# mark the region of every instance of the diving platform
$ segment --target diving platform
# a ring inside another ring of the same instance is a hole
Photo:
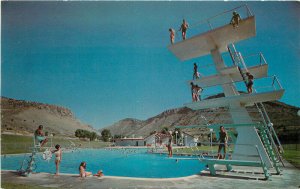
[[[280,172],[277,162],[281,155],[277,152],[277,148],[267,127],[270,122],[265,109],[261,110],[257,104],[264,102],[279,100],[284,94],[284,90],[276,76],[268,76],[268,65],[261,52],[257,60],[254,54],[244,57],[235,47],[235,43],[256,36],[256,24],[255,17],[246,5],[225,11],[210,18],[204,20],[201,24],[205,23],[209,24],[210,29],[199,33],[185,40],[177,42],[168,46],[168,48],[179,60],[184,61],[210,54],[216,69],[216,73],[193,80],[188,81],[189,86],[189,90],[192,94],[193,101],[183,105],[194,110],[209,109],[228,107],[228,112],[230,113],[237,137],[229,133],[234,143],[234,150],[232,154],[232,160],[218,160],[202,159],[208,165],[212,175],[215,175],[214,164],[226,165],[262,167],[266,180],[269,176],[268,170],[274,166],[278,175]],[[255,125],[251,116],[245,106],[256,105],[263,120],[263,127]],[[228,13],[232,13],[232,20],[243,17],[236,28],[228,22],[224,23]],[[225,97],[206,99],[199,101],[200,97],[213,96],[209,91],[211,86],[214,95],[222,89]],[[228,52],[232,61],[232,65],[226,65],[222,56],[223,52]],[[252,93],[242,93],[237,90],[241,87],[245,90],[245,84],[251,80],[255,83],[246,90]],[[210,121],[205,120],[207,123],[206,127],[210,128],[219,129],[214,125],[209,125]],[[205,89],[204,91],[190,85],[191,82]],[[191,125],[184,128],[196,128],[202,126],[196,125]],[[246,13],[241,14],[241,8],[246,8]],[[255,78],[246,75],[248,71]],[[236,12],[237,8],[239,13],[238,18]],[[273,78],[270,83],[268,78]]]
[[[259,93],[243,94],[218,98],[209,99],[185,104],[183,105],[194,110],[197,110],[211,108],[228,107],[232,104],[240,103],[243,106],[250,106],[255,104],[253,103],[272,101],[280,99],[283,95],[284,91],[284,89],[280,89],[275,91],[263,92]]]
[[[252,37],[256,35],[256,31],[255,16],[250,16],[240,21],[239,26],[235,28],[230,24],[225,25],[221,27],[216,28],[206,32],[187,39],[168,46],[168,48],[176,57],[182,61],[187,60],[209,54],[211,53],[211,50],[218,48],[220,53],[227,51],[227,45],[233,43]]]
[[[233,82],[242,81],[243,79],[241,74],[239,71],[237,66],[234,66],[230,67],[226,67],[219,71],[223,75],[218,74],[205,77],[193,80],[188,80],[188,84],[189,86],[191,81],[192,82],[202,87],[202,88],[207,87],[225,84]],[[257,79],[258,78],[262,78],[267,76],[268,68],[268,64],[261,64],[263,65],[251,66],[253,67],[248,67],[248,71]],[[224,75],[230,75],[230,79],[229,77],[224,77]],[[243,73],[244,72],[246,70],[242,69]]]

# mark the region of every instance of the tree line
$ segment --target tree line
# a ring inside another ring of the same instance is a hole
[[[91,132],[87,130],[79,129],[78,128],[75,132],[75,136],[79,138],[87,138],[91,140],[89,141],[94,141],[96,139],[103,140],[105,142],[111,141],[110,140],[112,136],[110,130],[106,129],[105,129],[101,132],[101,136],[97,135],[97,133],[95,132]]]
[[[99,134],[98,136],[96,132],[92,132],[85,130],[81,129],[77,129],[75,132],[75,136],[79,138],[87,138],[91,140],[89,141],[94,141],[96,138],[100,138]]]

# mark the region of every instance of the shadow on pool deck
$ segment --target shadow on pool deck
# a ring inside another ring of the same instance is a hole
[[[9,183],[34,185],[44,187],[67,188],[87,188],[91,189],[96,188],[147,188],[198,188],[230,189],[241,188],[255,188],[259,189],[268,188],[283,188],[287,189],[292,188],[299,188],[300,184],[299,174],[300,176],[300,170],[285,162],[286,167],[284,167],[281,175],[272,175],[271,180],[263,180],[264,177],[257,168],[248,167],[244,170],[248,172],[241,171],[241,167],[234,167],[235,171],[230,173],[222,170],[217,171],[218,176],[211,176],[208,171],[204,171],[200,174],[187,177],[172,179],[151,179],[133,178],[105,176],[100,178],[96,177],[79,178],[77,175],[63,174],[59,176],[55,176],[47,173],[39,173],[33,174],[29,177],[18,176],[14,171],[2,171],[1,178],[2,182]]]

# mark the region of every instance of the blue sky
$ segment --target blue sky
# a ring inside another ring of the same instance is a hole
[[[169,44],[169,38],[168,27],[179,28],[183,18],[187,20],[191,26],[196,26],[201,20],[241,5],[241,2],[116,2],[1,2],[2,32],[1,41],[1,96],[58,105],[70,108],[81,121],[89,124],[96,128],[107,126],[121,119],[128,118],[146,119],[168,109],[180,107],[191,100],[189,88],[186,84],[187,80],[191,79],[194,60],[200,66],[212,63],[210,55],[184,62],[180,62],[167,48]],[[238,43],[236,47],[244,54],[262,52],[267,60],[269,67],[269,75],[277,75],[286,91],[281,101],[296,106],[300,106],[299,94],[300,68],[299,64],[300,56],[300,4],[296,2],[246,2],[256,17],[257,36]],[[200,72],[205,75],[211,74],[207,68],[203,67]],[[197,27],[193,27],[196,29],[188,31],[188,35],[197,32]],[[223,17],[223,22],[228,22],[228,18]]]

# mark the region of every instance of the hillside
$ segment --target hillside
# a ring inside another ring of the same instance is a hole
[[[21,100],[17,100],[9,98],[1,97],[1,132],[4,133],[29,134],[32,134],[36,128],[40,125],[44,125],[44,131],[50,133],[54,133],[55,135],[70,136],[74,136],[75,130],[82,129],[92,131],[96,131],[90,126],[86,124],[81,123],[74,115],[70,110],[66,108],[53,105],[45,104],[34,102],[30,102]]]
[[[188,125],[205,125],[208,123],[212,124],[219,123],[233,123],[227,108],[223,108],[200,110],[195,111],[185,107],[182,108],[172,109],[143,121],[129,118],[120,121],[105,128],[110,130],[113,135],[136,136],[148,136],[153,130],[159,131],[166,127],[170,130],[174,130],[174,126],[181,125],[183,126]],[[277,101],[269,102],[264,103],[265,107],[277,133],[282,140],[287,141],[299,141],[300,127],[300,117],[297,115],[298,107],[291,106]],[[197,136],[202,140],[208,140],[209,130],[206,128],[186,129],[184,131],[190,134]],[[262,120],[255,106],[246,107],[254,122],[262,121]]]

